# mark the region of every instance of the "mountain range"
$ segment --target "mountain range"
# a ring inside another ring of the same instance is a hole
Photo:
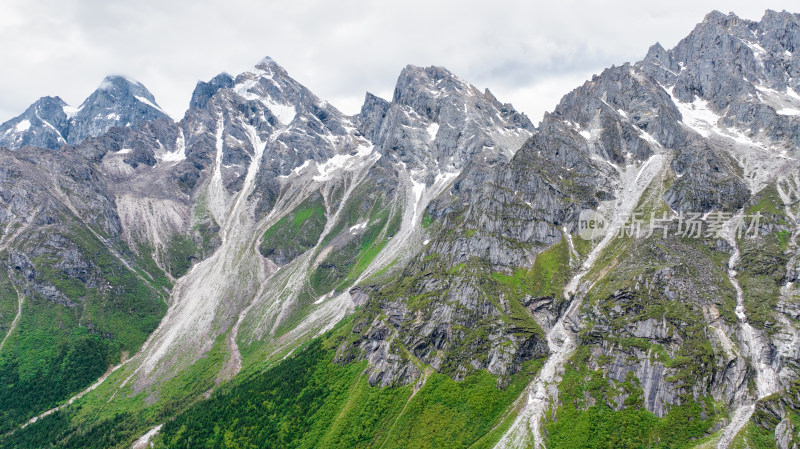
[[[350,117],[305,88],[269,57],[236,77],[225,73],[197,85],[183,119],[173,121],[141,83],[111,75],[76,109],[56,97],[44,97],[0,129],[0,448],[208,447],[555,448],[598,447],[799,447],[800,435],[800,305],[798,248],[800,199],[800,14],[769,11],[757,22],[714,11],[671,50],[655,43],[641,61],[608,68],[572,91],[535,126],[525,115],[441,67],[404,67],[390,100],[367,93],[359,113]]]

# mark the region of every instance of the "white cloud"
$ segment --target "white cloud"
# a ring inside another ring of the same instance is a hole
[[[367,2],[352,0],[329,1],[163,0],[126,1],[118,0],[4,0],[0,6],[0,56],[5,68],[0,73],[0,122],[20,113],[42,95],[61,95],[69,104],[78,105],[108,73],[122,73],[145,83],[165,110],[176,118],[181,118],[197,80],[206,80],[223,71],[239,73],[267,55],[274,57],[295,78],[348,114],[357,112],[366,91],[390,98],[397,76],[404,65],[442,65],[481,88],[489,87],[501,101],[513,103],[535,120],[553,107],[561,96],[604,67],[640,59],[652,43],[659,41],[666,47],[674,46],[710,10],[733,11],[745,18],[759,19],[767,7],[778,10],[795,6],[786,0],[756,6],[750,1],[688,1],[655,2],[565,1],[547,3],[503,0],[490,4],[474,1],[441,1]]]

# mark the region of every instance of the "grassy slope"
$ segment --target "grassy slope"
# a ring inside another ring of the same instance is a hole
[[[325,209],[320,195],[313,195],[292,211],[282,218],[265,232],[259,247],[261,253],[266,257],[273,258],[278,254],[282,254],[286,259],[286,264],[299,255],[315,246],[326,224]]]
[[[184,414],[165,425],[156,447],[248,447],[347,448],[370,447],[401,448],[470,448],[500,422],[509,406],[517,397],[536,366],[530,364],[504,391],[496,388],[496,379],[485,372],[477,372],[459,384],[444,375],[432,374],[415,394],[413,386],[386,388],[370,387],[364,374],[365,362],[341,366],[333,363],[334,350],[349,331],[349,325],[343,327],[312,343],[289,359],[266,371],[253,374],[218,392],[208,401],[199,403]]]
[[[761,213],[760,225],[771,230],[761,229],[756,236],[748,235],[739,239],[741,258],[738,278],[745,295],[745,306],[749,322],[755,327],[770,332],[774,324],[773,312],[780,297],[780,287],[785,283],[786,267],[789,258],[786,250],[790,233],[782,202],[774,185],[770,185],[757,194],[751,201],[746,213],[750,217],[757,213]],[[746,228],[752,220],[748,218],[744,224]]]
[[[715,368],[715,354],[707,336],[711,331],[707,329],[700,304],[714,304],[727,322],[734,323],[735,298],[725,271],[728,254],[717,250],[714,240],[669,237],[663,240],[657,234],[648,238],[616,238],[599,256],[587,279],[597,281],[584,300],[584,311],[588,318],[587,327],[580,332],[581,344],[569,363],[559,389],[559,404],[554,407],[554,419],[546,422],[549,448],[584,448],[693,447],[704,440],[706,433],[725,413],[725,409],[703,394],[697,400],[692,396],[690,387],[699,379],[709,378]],[[680,405],[668,407],[666,415],[660,418],[644,408],[642,384],[631,372],[623,382],[606,377],[606,370],[613,361],[611,354],[635,362],[637,354],[649,354],[652,364],[666,366],[665,381],[673,383],[680,390]],[[670,332],[679,336],[680,345],[665,346],[649,339],[628,337],[624,330],[628,324],[650,318],[666,322]],[[692,298],[679,290],[675,299],[668,298],[656,273],[665,269],[672,270],[673,276],[697,280],[696,285],[703,285]],[[650,211],[661,212],[665,207],[659,196],[646,192],[637,210],[648,216]],[[600,335],[591,331],[595,324],[611,328]],[[616,407],[619,395],[626,397],[620,409]],[[628,297],[616,297],[625,291]]]
[[[120,362],[125,353],[134,353],[157,325],[166,310],[163,274],[150,279],[149,274],[139,270],[135,273],[127,268],[88,230],[75,225],[65,236],[92,262],[92,268],[84,280],[70,275],[68,267],[62,268],[56,256],[41,255],[33,259],[37,281],[51,284],[76,305],[69,307],[52,302],[28,289],[26,300],[17,332],[10,337],[0,357],[0,398],[0,433],[5,433],[37,413],[45,410],[87,387],[112,365]]]

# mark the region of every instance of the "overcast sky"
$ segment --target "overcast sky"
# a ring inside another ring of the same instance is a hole
[[[42,95],[57,95],[77,107],[108,74],[123,74],[143,82],[153,93],[161,106],[176,119],[182,118],[197,80],[206,80],[223,71],[234,74],[247,70],[265,56],[271,56],[296,79],[347,114],[357,113],[366,91],[390,99],[398,73],[406,64],[444,66],[481,89],[489,87],[502,102],[510,102],[537,122],[545,111],[552,110],[560,97],[606,67],[639,60],[656,40],[670,49],[711,10],[732,11],[744,18],[759,20],[766,8],[800,12],[795,1],[724,1],[682,0],[665,2],[633,1],[587,1],[553,0],[545,2],[521,1],[368,1],[127,0],[0,0],[0,123],[19,114]]]

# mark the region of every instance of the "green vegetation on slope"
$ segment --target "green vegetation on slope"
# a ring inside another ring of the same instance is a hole
[[[0,343],[5,338],[18,311],[18,296],[16,291],[11,285],[5,272],[0,269]]]
[[[554,449],[607,448],[671,448],[692,447],[716,421],[715,406],[710,398],[703,398],[699,403],[689,398],[681,405],[671,407],[663,418],[658,417],[644,408],[643,392],[639,380],[630,372],[624,382],[609,381],[600,370],[592,370],[587,367],[589,362],[589,347],[583,346],[568,364],[559,389],[559,400],[562,405],[556,409],[555,421],[547,421],[546,430],[549,437],[548,447]],[[626,394],[622,410],[615,410],[608,404],[615,404],[615,396]]]
[[[157,326],[166,309],[163,291],[123,265],[90,231],[74,226],[67,237],[85,257],[91,257],[91,268],[75,277],[74,270],[56,255],[45,253],[31,260],[36,270],[35,282],[53,286],[64,296],[64,304],[56,303],[29,287],[25,288],[26,300],[17,332],[9,338],[0,357],[0,424],[0,434],[5,433],[36,414],[54,406],[90,385],[112,365],[120,362],[124,354],[135,352]],[[14,283],[25,283],[20,279],[14,279]]]
[[[136,391],[132,385],[117,389],[121,381],[130,374],[123,369],[116,372],[95,390],[97,394],[90,394],[80,399],[72,406],[39,420],[35,423],[6,436],[0,436],[0,447],[22,449],[91,449],[128,448],[135,440],[149,429],[170,419],[193,404],[206,392],[218,386],[215,379],[225,361],[225,336],[221,335],[211,350],[188,369],[163,384],[158,391]],[[110,396],[115,396],[114,402],[107,401]]]
[[[723,351],[706,321],[706,314],[717,313],[729,324],[735,324],[735,292],[727,277],[727,263],[730,253],[721,239],[679,237],[674,221],[666,238],[660,233],[638,238],[629,236],[616,238],[603,250],[585,279],[593,285],[584,298],[582,310],[583,327],[579,332],[579,346],[569,363],[559,388],[559,401],[545,422],[549,447],[560,448],[669,448],[692,447],[707,439],[707,434],[725,413],[725,407],[713,401],[707,391],[696,387],[720,374],[725,364],[719,353]],[[663,404],[664,415],[660,418],[645,407],[645,395],[658,402],[663,396],[653,396],[652,388],[640,372],[648,379],[658,378],[659,386],[675,396]],[[637,210],[660,210],[661,195],[648,195]]]
[[[210,248],[208,242],[215,233],[216,225],[209,226],[196,226],[189,235],[174,235],[162,251],[162,257],[171,275],[175,278],[179,278],[186,274],[194,263],[205,258]]]
[[[796,379],[790,383],[788,388],[779,392],[757,401],[755,410],[749,422],[731,445],[731,449],[771,449],[777,447],[783,447],[776,444],[776,428],[782,420],[787,420],[789,425],[785,428],[783,436],[789,441],[787,447],[794,447],[800,443],[800,432],[796,429],[800,429],[800,379]]]
[[[298,256],[316,245],[327,221],[322,198],[319,194],[314,194],[308,198],[296,208],[282,218],[265,232],[259,247],[261,254],[265,257],[273,259],[280,264],[288,263]]]
[[[183,448],[270,448],[363,448],[370,447],[393,448],[451,448],[488,447],[490,442],[480,439],[503,421],[509,406],[519,395],[536,365],[528,365],[523,374],[518,375],[506,390],[496,388],[496,378],[483,371],[476,373],[459,383],[441,374],[431,374],[422,388],[415,392],[412,385],[388,388],[370,387],[364,374],[365,362],[343,365],[333,364],[334,350],[341,340],[335,337],[340,332],[321,340],[316,340],[290,358],[263,372],[257,372],[214,394],[209,400],[198,403],[185,413],[166,423],[155,447]]]
[[[520,297],[526,296],[535,297],[550,297],[560,301],[562,297],[562,291],[570,276],[569,255],[568,243],[563,239],[559,242],[537,255],[533,265],[530,269],[518,268],[511,276],[497,272],[493,274],[495,279]]]
[[[351,286],[387,244],[389,239],[398,232],[402,223],[402,209],[385,204],[382,197],[369,198],[365,192],[357,192],[346,204],[336,225],[326,237],[324,243],[333,245],[332,249],[315,270],[310,274],[309,279],[312,295],[319,296],[334,290],[341,291]],[[343,238],[345,232],[351,232],[352,236]],[[353,232],[348,230],[353,227]]]
[[[744,293],[746,313],[749,321],[754,327],[770,332],[775,320],[771,316],[780,297],[780,287],[785,283],[786,267],[789,257],[785,252],[787,248],[789,234],[783,204],[773,184],[765,188],[749,201],[753,204],[748,209],[743,225],[745,231],[754,221],[752,217],[757,213],[761,214],[759,221],[760,228],[756,236],[752,236],[753,231],[739,239],[741,257],[738,278]]]

